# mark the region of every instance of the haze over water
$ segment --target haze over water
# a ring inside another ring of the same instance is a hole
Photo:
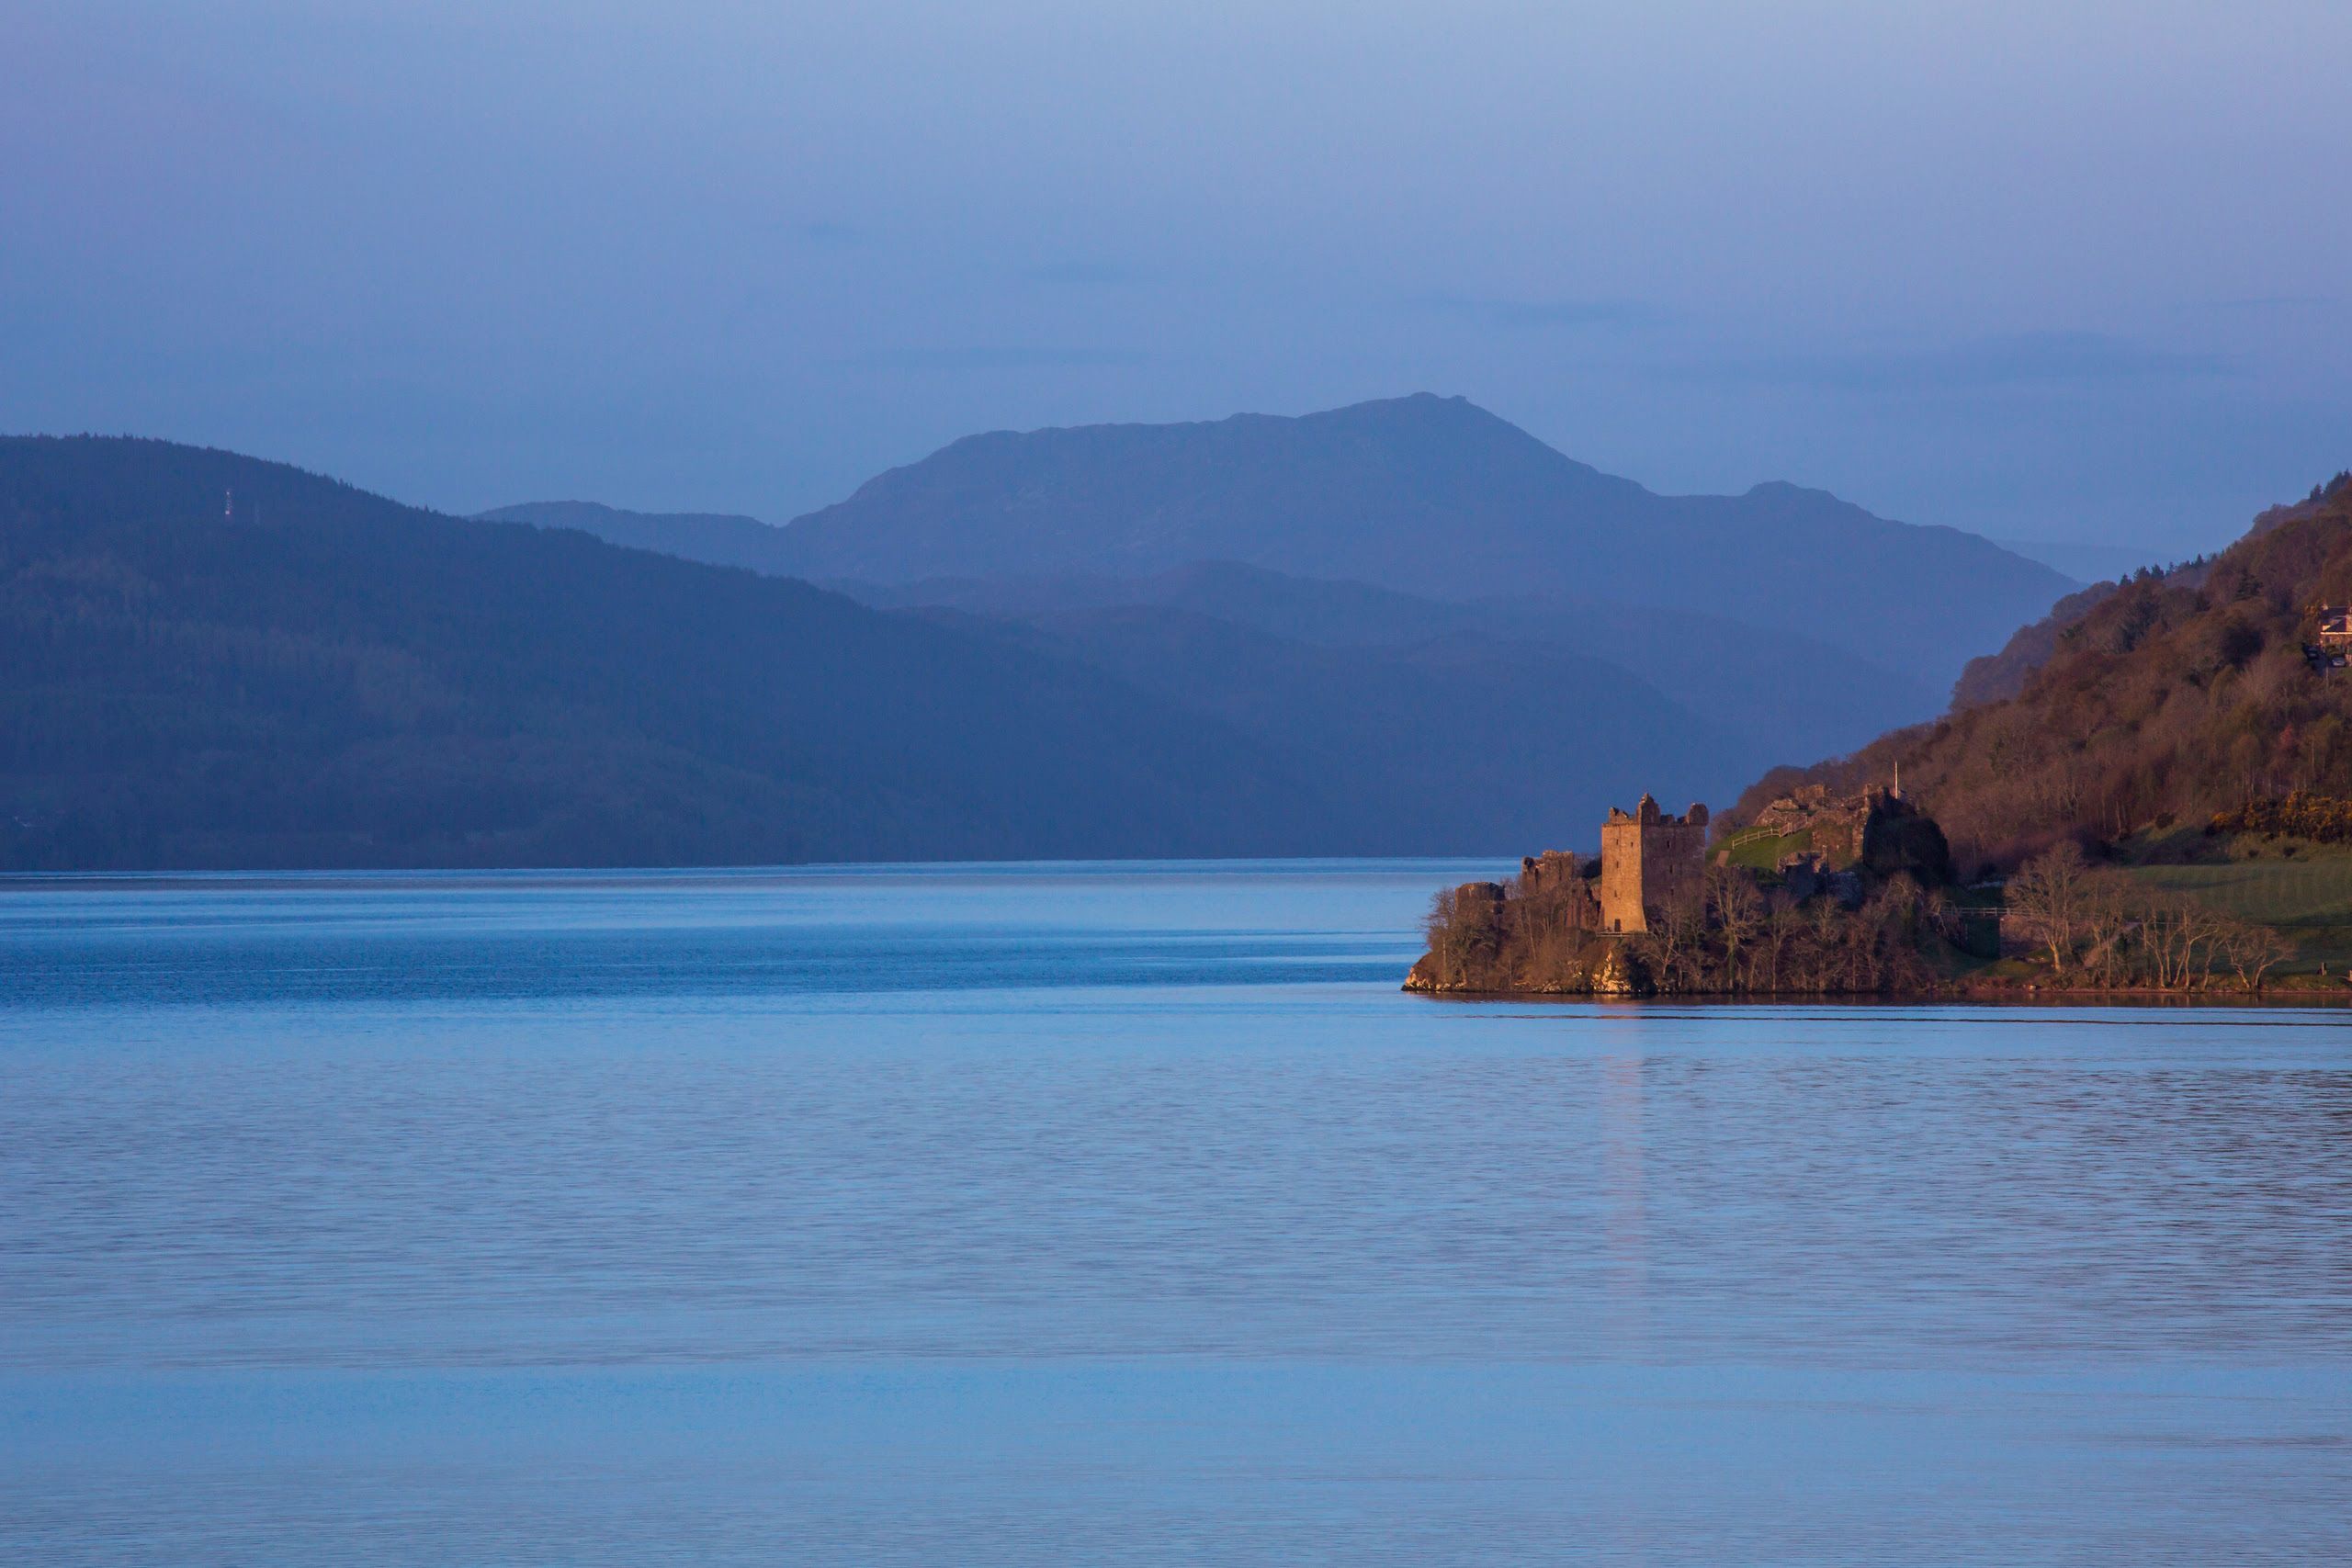
[[[1484,868],[1428,862],[744,872],[740,874],[24,880],[0,890],[0,1559],[39,1562],[1969,1562],[2342,1561],[2352,1549],[2352,1029],[2313,1011],[1438,1004],[1397,992],[1430,891]]]

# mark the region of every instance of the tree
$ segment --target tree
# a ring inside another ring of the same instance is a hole
[[[1702,988],[1704,974],[1706,928],[1703,910],[1697,899],[1674,899],[1650,911],[1649,931],[1633,943],[1662,990],[1692,990]]]
[[[1763,983],[1760,988],[1776,993],[1781,988],[1784,953],[1799,933],[1801,917],[1783,893],[1775,892],[1770,896],[1760,930],[1760,942],[1763,951]]]
[[[2048,950],[2054,971],[2064,974],[2075,953],[2089,888],[2086,885],[2089,871],[2080,847],[2070,840],[2030,861],[2009,880],[2006,891],[2008,907]]]
[[[1498,885],[1472,883],[1435,894],[1424,929],[1440,982],[1456,986],[1469,984],[1491,972],[1501,945],[1503,902]]]
[[[1753,876],[1747,869],[1727,864],[1714,864],[1708,866],[1705,876],[1705,899],[1723,935],[1726,985],[1736,989],[1741,980],[1740,950],[1757,931],[1765,918],[1764,899]]]
[[[2275,928],[2231,919],[2222,927],[2219,943],[2245,989],[2258,994],[2270,969],[2294,955],[2294,948]]]
[[[2086,942],[2084,966],[2104,986],[2114,986],[2128,976],[2127,940],[2139,923],[2143,909],[2128,880],[2117,873],[2105,872],[2088,874],[2083,880],[2079,921]]]

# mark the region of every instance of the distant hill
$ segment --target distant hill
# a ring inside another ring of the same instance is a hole
[[[1751,657],[1701,679],[1678,679],[1673,658],[1694,636],[1694,618],[1619,606],[1443,603],[1351,583],[1306,581],[1233,563],[1200,563],[1147,579],[949,580],[897,586],[866,582],[822,583],[881,609],[964,611],[978,620],[948,622],[978,635],[1003,635],[1014,622],[1025,647],[1095,668],[1247,733],[1306,773],[1345,779],[1353,808],[1327,824],[1364,851],[1477,849],[1590,831],[1612,799],[1648,778],[1672,779],[1686,792],[1725,795],[1771,761],[1851,743],[1934,705],[1928,690],[1824,645],[1696,616],[1695,634],[1748,645]],[[574,502],[503,507],[481,517],[582,530],[618,544],[775,571],[785,556],[780,530],[748,517],[645,513]],[[1628,660],[1654,660],[1673,692],[1603,658],[1604,649]]]
[[[0,866],[15,869],[762,863],[808,860],[1308,852],[1363,848],[1361,805],[1236,730],[1073,661],[916,617],[884,615],[810,586],[616,547],[577,534],[452,519],[412,509],[281,465],[147,440],[14,438],[0,446]]]
[[[741,568],[771,575],[794,576],[782,530],[752,516],[720,513],[650,513],[623,510],[588,502],[568,501],[520,503],[477,514],[483,521],[527,524],[537,527],[574,529],[623,547],[659,552],[712,564]]]
[[[821,583],[878,608],[963,610],[979,617],[1035,625],[1095,611],[1087,638],[1059,650],[1111,669],[1137,668],[1112,645],[1129,635],[1161,658],[1202,657],[1200,670],[1150,669],[1191,704],[1219,714],[1255,713],[1269,742],[1285,746],[1327,732],[1304,710],[1286,727],[1277,716],[1271,670],[1210,655],[1203,636],[1151,645],[1141,608],[1183,611],[1265,636],[1296,660],[1314,648],[1383,649],[1384,658],[1350,660],[1346,668],[1371,694],[1409,681],[1430,642],[1443,639],[1457,705],[1520,701],[1518,715],[1544,714],[1551,735],[1587,737],[1572,761],[1525,754],[1525,746],[1483,754],[1476,789],[1455,763],[1418,795],[1394,796],[1387,820],[1446,817],[1463,832],[1485,832],[1488,814],[1502,810],[1524,837],[1544,834],[1543,819],[1518,807],[1525,777],[1559,816],[1618,794],[1670,777],[1685,795],[1730,790],[1775,762],[1849,749],[1890,727],[1937,710],[1942,694],[1926,682],[1800,632],[1763,628],[1714,612],[1531,596],[1450,602],[1359,583],[1300,578],[1234,562],[1204,561],[1143,577],[946,578],[900,583],[831,580]],[[749,517],[646,513],[570,501],[503,507],[481,517],[582,530],[618,544],[774,573],[789,570],[786,533]],[[1343,767],[1365,778],[1363,760],[1448,732],[1451,715],[1429,715],[1414,729],[1398,721],[1376,747],[1368,730],[1351,751],[1318,753],[1306,764]],[[1623,693],[1657,698],[1648,733],[1605,750],[1589,744]],[[1538,691],[1531,681],[1542,672],[1559,683]]]
[[[1933,723],[1894,731],[1854,754],[1802,770],[1776,770],[1749,788],[1725,820],[1745,821],[1770,797],[1799,783],[1822,783],[1839,793],[1889,778],[1899,761],[1904,788],[1942,824],[1962,863],[2003,867],[2063,839],[2115,846],[2143,858],[2195,857],[2204,827],[2218,814],[2269,821],[2288,796],[2302,795],[2301,816],[2321,818],[2352,801],[2352,671],[2314,667],[2303,649],[2317,637],[2317,606],[2352,604],[2352,475],[2343,475],[2299,504],[2267,511],[2245,537],[2214,558],[2132,580],[2072,602],[2055,621],[2020,633],[2009,664],[1987,670],[1982,696]],[[2001,696],[1991,676],[2017,677],[2012,695]]]
[[[1080,662],[1238,729],[1346,784],[1347,796],[1377,803],[1382,842],[1401,846],[1457,846],[1502,852],[1509,842],[1585,842],[1593,836],[1611,802],[1647,777],[1722,799],[1737,786],[1756,746],[1619,667],[1560,649],[1464,636],[1433,637],[1401,645],[1340,648],[1312,644],[1185,609],[1133,604],[1039,614],[1023,622],[1031,647]]]
[[[148,440],[0,439],[0,870],[751,863],[810,860],[1507,852],[1578,833],[1647,783],[1721,796],[1752,766],[1755,744],[1623,669],[1562,647],[1509,643],[1432,621],[1371,650],[1287,634],[1396,616],[1374,591],[1204,572],[1194,602],[1293,625],[1269,630],[1179,605],[1059,606],[1021,622],[945,609],[886,613],[809,585],[610,545],[580,531],[442,517],[275,463]]]
[[[1350,581],[1426,597],[1461,600],[1535,597],[1659,607],[1805,634],[1941,691],[1972,656],[1988,649],[2076,585],[2060,573],[1958,530],[1890,523],[1821,491],[1768,483],[1736,497],[1661,496],[1575,461],[1470,402],[1422,394],[1296,418],[1245,415],[1208,423],[1101,426],[975,435],[868,482],[847,500],[787,525],[786,570],[805,577],[900,584],[931,579],[1141,578],[1205,561],[1233,561],[1301,578]]]
[[[1702,794],[1702,780],[1746,779],[1776,761],[1849,748],[1938,706],[1935,692],[1848,652],[1792,632],[1766,630],[1714,615],[1529,598],[1449,603],[1354,583],[1303,580],[1230,562],[1208,562],[1138,579],[935,580],[902,585],[831,583],[864,602],[894,607],[943,606],[1035,625],[1089,626],[1091,656],[1124,664],[1108,645],[1148,622],[1128,612],[1149,606],[1221,621],[1288,643],[1358,653],[1348,664],[1376,683],[1365,651],[1413,664],[1438,657],[1453,673],[1456,703],[1508,693],[1521,721],[1537,713],[1564,736],[1585,732],[1597,698],[1614,693],[1655,694],[1708,738],[1710,766],[1671,775],[1684,794]],[[1223,665],[1237,686],[1227,700],[1240,701],[1256,678],[1250,665],[1227,660]],[[1475,665],[1493,671],[1484,682],[1464,681]],[[1540,671],[1557,682],[1539,692],[1531,683]],[[1631,760],[1647,750],[1634,745],[1617,753]]]

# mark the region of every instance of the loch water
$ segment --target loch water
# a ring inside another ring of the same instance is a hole
[[[1430,892],[1489,867],[1428,862],[859,868],[683,874],[26,879],[0,885],[0,1561],[15,1563],[2134,1563],[2352,1562],[2352,1015],[2308,1010],[1462,1004],[1399,993]]]

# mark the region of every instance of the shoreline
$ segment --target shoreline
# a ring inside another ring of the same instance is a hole
[[[1521,989],[1487,990],[1403,985],[1399,991],[1440,1002],[1540,1002],[1625,1005],[1820,1006],[1826,1004],[1914,1006],[1929,1005],[2004,1007],[2101,1006],[2150,1008],[2314,1008],[2352,1007],[2352,979],[2336,988],[2274,987],[2254,993],[2176,993],[2143,988],[2052,987],[1987,987],[1922,991],[1655,992],[1645,994]]]

